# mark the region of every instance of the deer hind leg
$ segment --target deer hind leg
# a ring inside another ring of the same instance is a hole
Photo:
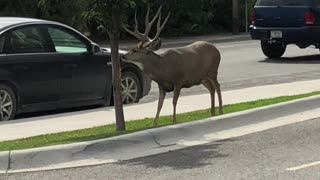
[[[223,114],[222,97],[220,86],[220,85],[216,77],[211,79],[210,80],[211,84],[214,86],[217,92],[219,101],[219,111],[220,115]]]
[[[173,105],[173,110],[174,108],[173,113],[173,124],[176,124],[177,123],[176,116],[176,107],[178,100],[181,90],[181,87],[179,86],[175,86],[174,89]]]
[[[215,89],[213,85],[211,84],[210,80],[203,80],[202,83],[208,90],[210,92],[211,100],[211,116],[215,116]]]
[[[166,94],[166,93],[163,89],[159,87],[159,98],[157,112],[156,116],[153,123],[153,126],[156,127],[158,126],[158,123],[160,112],[162,108],[163,104]]]

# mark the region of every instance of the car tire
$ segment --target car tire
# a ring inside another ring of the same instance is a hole
[[[3,84],[0,84],[0,121],[6,121],[14,119],[15,113],[16,115],[17,105],[16,96],[12,89],[8,86]]]
[[[126,72],[122,72],[122,79],[121,84],[123,103],[126,104],[136,103],[140,100],[142,93],[142,89],[140,80],[136,74],[130,71],[124,71]]]
[[[282,43],[270,43],[267,41],[261,41],[261,48],[265,56],[267,56],[269,58],[278,58],[282,57],[286,50],[286,44]]]

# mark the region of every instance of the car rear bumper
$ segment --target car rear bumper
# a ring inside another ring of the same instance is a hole
[[[250,32],[252,39],[259,40],[272,40],[272,39],[287,43],[300,43],[298,42],[308,43],[312,44],[320,42],[320,26],[308,26],[293,28],[270,27],[262,27],[250,26]],[[270,33],[272,31],[281,31],[282,33],[282,38],[271,38]]]

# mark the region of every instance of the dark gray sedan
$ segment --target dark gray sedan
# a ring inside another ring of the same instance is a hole
[[[0,121],[13,119],[16,114],[21,113],[49,110],[67,108],[79,106],[100,104],[107,105],[112,105],[112,73],[111,58],[109,49],[102,49],[82,34],[72,28],[60,23],[36,19],[24,18],[16,18],[0,17]],[[123,99],[124,103],[132,103],[137,102],[150,91],[151,80],[142,73],[141,69],[133,64],[122,62],[122,79]]]

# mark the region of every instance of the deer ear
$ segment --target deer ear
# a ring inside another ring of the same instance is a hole
[[[162,42],[160,38],[157,39],[151,42],[150,43],[148,47],[149,50],[156,51],[160,49],[162,44]]]

